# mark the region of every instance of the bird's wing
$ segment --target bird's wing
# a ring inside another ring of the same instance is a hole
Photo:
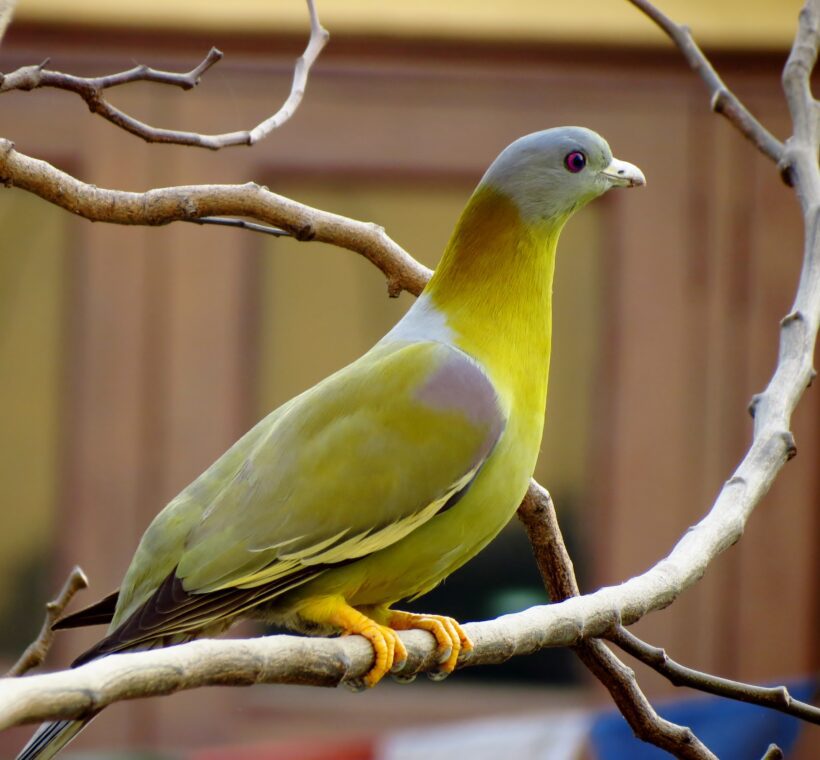
[[[183,493],[184,501],[157,522],[159,527],[175,537],[146,535],[134,562],[151,571],[128,572],[114,623],[130,641],[183,634],[208,621],[230,617],[309,579],[331,566],[347,563],[395,543],[428,520],[470,483],[497,442],[507,421],[493,385],[479,365],[457,348],[433,342],[384,344],[278,410],[227,453],[232,465],[217,464]],[[178,547],[175,566],[168,567],[168,557],[152,557],[174,547]]]

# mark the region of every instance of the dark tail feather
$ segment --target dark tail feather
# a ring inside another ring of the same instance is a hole
[[[53,630],[104,624],[110,623],[114,615],[118,599],[119,591],[116,591],[90,606],[62,618],[52,625]]]
[[[76,736],[91,720],[92,718],[81,720],[65,720],[43,723],[17,756],[16,760],[48,760],[52,758]]]
[[[52,721],[41,724],[34,734],[17,756],[16,760],[48,760],[52,758],[70,742],[90,721],[94,716],[81,720],[68,720]],[[114,592],[95,604],[60,620],[51,627],[55,629],[69,628],[108,623],[113,616],[119,592]]]

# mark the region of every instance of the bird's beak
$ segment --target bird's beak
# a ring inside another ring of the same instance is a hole
[[[613,158],[610,163],[601,173],[613,186],[628,187],[642,186],[646,184],[646,180],[644,175],[638,167],[630,163]]]

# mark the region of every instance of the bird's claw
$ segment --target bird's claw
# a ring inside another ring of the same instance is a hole
[[[446,616],[432,615],[423,615],[397,611],[392,611],[389,624],[393,629],[402,630],[414,628],[429,631],[436,641],[437,647],[437,661],[440,667],[435,671],[427,675],[433,680],[442,680],[452,673],[457,664],[460,654],[473,650],[473,645],[459,623],[452,618]]]
[[[416,680],[417,674],[415,673],[407,674],[397,673],[391,673],[391,679],[395,682],[399,684],[406,684],[411,683]]]
[[[438,670],[428,671],[427,676],[431,681],[438,682],[445,680],[451,673],[453,671],[442,669],[436,669]]]
[[[347,679],[342,681],[342,685],[352,693],[360,693],[366,690],[367,686],[365,684],[364,680],[360,678],[355,678],[353,679]]]

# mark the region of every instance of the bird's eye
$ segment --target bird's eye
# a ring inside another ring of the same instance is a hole
[[[587,161],[586,155],[580,151],[573,151],[566,155],[564,161],[565,167],[572,173],[577,173],[581,171],[585,168]]]

